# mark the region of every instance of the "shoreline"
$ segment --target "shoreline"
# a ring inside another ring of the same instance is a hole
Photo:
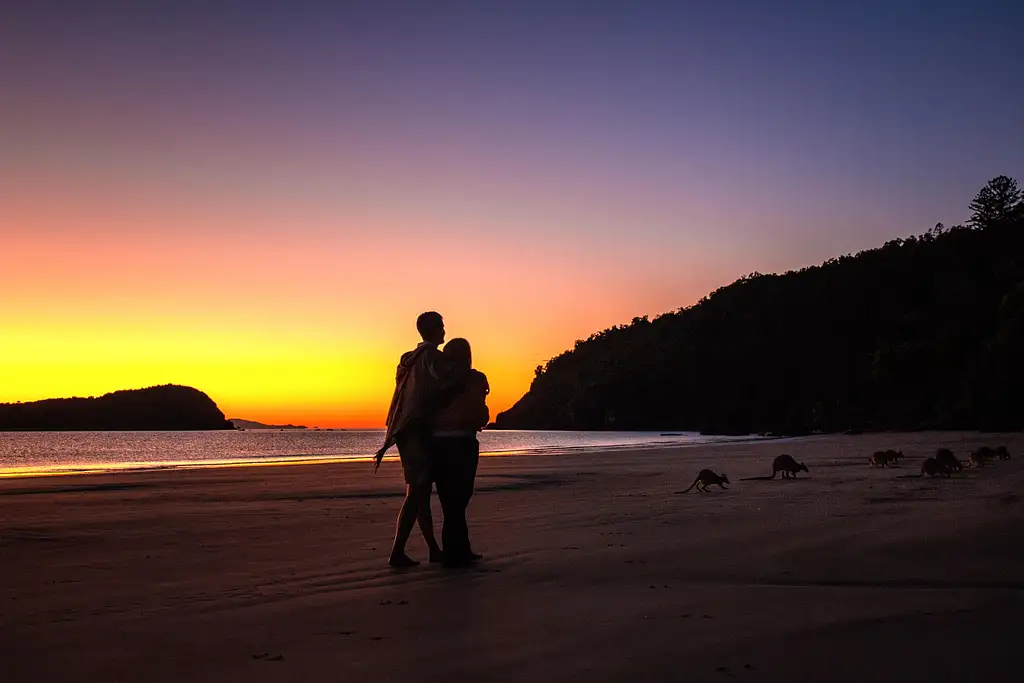
[[[211,469],[309,465],[332,465],[350,463],[367,463],[373,461],[373,453],[364,455],[324,456],[268,456],[264,459],[191,461],[163,461],[122,464],[101,462],[45,467],[0,467],[0,480],[23,478],[58,477],[89,475],[113,475],[143,472],[184,471]],[[716,444],[755,443],[793,439],[805,439],[814,437],[768,437],[752,435],[748,437],[712,437],[713,441],[673,442],[661,442],[657,441],[622,444],[542,447],[485,451],[481,451],[480,457],[523,457],[585,455],[656,448],[691,448]],[[392,450],[392,455],[385,456],[382,464],[399,462],[398,455]],[[637,432],[645,434],[654,432]]]
[[[79,464],[48,467],[0,467],[0,481],[57,477],[98,476],[114,476],[160,472],[193,471],[266,467],[322,466],[368,463],[373,462],[373,454],[335,456],[269,456],[264,459],[189,461],[162,461],[124,464],[112,463]],[[953,434],[970,436],[977,439],[994,438],[1015,438],[1023,434],[1014,432],[948,431],[937,430],[902,432],[891,431],[856,434],[834,433],[797,436],[770,436],[754,435],[733,437],[709,435],[716,440],[685,442],[647,442],[610,445],[559,446],[504,450],[480,451],[480,457],[545,457],[596,456],[606,453],[619,453],[632,451],[686,449],[744,444],[781,443],[807,443],[822,439],[896,437],[904,436]],[[388,464],[398,466],[399,456],[393,450],[383,459],[382,467]],[[637,432],[652,434],[656,432]]]

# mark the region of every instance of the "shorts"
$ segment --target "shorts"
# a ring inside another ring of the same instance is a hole
[[[422,431],[416,431],[409,434],[403,434],[396,439],[396,444],[399,454],[405,480],[408,485],[429,485],[432,481],[431,470],[430,435]]]

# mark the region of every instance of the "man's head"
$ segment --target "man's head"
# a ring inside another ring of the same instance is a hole
[[[445,337],[445,330],[442,316],[438,312],[430,311],[421,314],[417,319],[416,326],[422,338],[425,342],[436,344],[443,344]]]

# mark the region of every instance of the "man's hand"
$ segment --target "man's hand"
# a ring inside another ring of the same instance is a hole
[[[387,446],[376,453],[374,459],[373,473],[375,474],[379,468],[382,461],[384,455],[387,449]]]

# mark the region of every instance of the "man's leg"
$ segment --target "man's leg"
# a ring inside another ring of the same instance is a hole
[[[424,506],[429,505],[429,497],[430,491],[429,482],[425,486],[421,484],[408,484],[406,497],[398,516],[395,538],[389,562],[393,567],[409,567],[420,564],[406,555],[406,544],[417,519],[422,513]]]
[[[417,521],[422,534],[428,546],[429,562],[441,562],[443,558],[441,546],[438,543],[434,531],[431,506],[431,490],[432,484],[428,482],[423,503],[417,515]]]
[[[398,439],[397,444],[407,486],[406,497],[398,516],[395,538],[389,563],[396,567],[408,567],[418,564],[406,555],[406,545],[412,529],[418,519],[429,546],[433,540],[431,552],[435,552],[436,540],[433,536],[432,523],[429,507],[431,488],[431,480],[426,445],[421,433],[413,433]]]

